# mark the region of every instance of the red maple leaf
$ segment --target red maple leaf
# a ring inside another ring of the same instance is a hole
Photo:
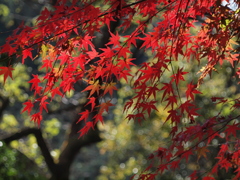
[[[89,97],[93,95],[95,93],[99,94],[99,91],[101,86],[99,84],[99,80],[96,81],[92,84],[85,88],[82,92],[87,91],[89,90],[90,92]]]
[[[3,45],[1,51],[1,53],[8,53],[9,57],[10,56],[15,53],[16,53],[16,48],[15,48],[10,45],[8,44],[10,43],[7,43]]]
[[[33,77],[35,77],[31,80],[27,82],[30,83],[32,83],[31,90],[37,89],[38,87],[38,83],[40,83],[41,82],[38,77],[38,75],[34,75],[33,73]]]
[[[161,174],[166,170],[168,170],[168,165],[167,164],[163,164],[158,167],[158,168]]]
[[[11,67],[13,66],[8,66],[10,67],[0,67],[0,75],[4,75],[4,85],[7,78],[7,77],[11,77],[9,78],[13,79],[12,76],[12,71],[15,70]]]
[[[180,160],[176,160],[178,161],[172,161],[170,164],[170,168],[174,170],[174,169],[179,168],[179,166]]]
[[[183,152],[181,156],[181,158],[185,158],[186,160],[187,163],[188,161],[188,160],[191,154],[192,156],[193,152],[191,150],[187,150]]]
[[[236,125],[235,121],[232,125],[227,125],[227,127],[225,131],[227,133],[226,136],[226,137],[230,137],[228,136],[233,135],[235,137],[237,137],[236,134],[237,131],[240,130],[240,126],[239,128],[240,123],[237,123]]]
[[[192,180],[196,180],[198,178],[197,175],[197,171],[196,170],[189,176],[191,179]]]
[[[39,103],[40,108],[40,112],[44,109],[47,113],[48,111],[47,106],[45,105],[49,104],[46,100],[49,98],[46,96],[44,96],[40,98],[40,105]]]
[[[34,105],[29,99],[27,102],[23,103],[26,107],[20,112],[22,113],[26,111],[28,111],[28,114],[29,116],[32,109],[34,106]]]
[[[77,132],[81,134],[80,135],[79,137],[81,137],[87,133],[88,133],[88,132],[91,128],[94,129],[93,122],[87,122],[84,127],[80,130]]]
[[[185,81],[184,77],[182,76],[184,75],[188,73],[189,72],[183,72],[183,68],[179,69],[178,69],[177,73],[171,76],[172,78],[172,82],[173,82],[177,83],[175,84],[178,85],[180,81]]]
[[[42,116],[40,112],[37,113],[36,113],[32,115],[31,116],[31,121],[33,121],[37,123],[40,128],[41,119],[42,121]]]
[[[112,82],[109,82],[111,83],[107,83],[104,87],[103,85],[104,92],[103,95],[104,95],[109,92],[109,93],[112,97],[113,93],[113,90],[117,90],[116,86],[115,88],[116,83]]]
[[[123,37],[127,38],[127,44],[129,47],[132,43],[135,47],[137,47],[136,42],[137,38],[138,40],[139,38],[137,35],[140,33],[135,33],[135,36],[133,36],[127,35]]]
[[[120,41],[120,37],[117,31],[116,35],[115,35],[111,32],[110,32],[111,38],[110,36],[110,41],[105,45],[109,45],[113,44],[113,46],[119,46],[120,44],[119,39]]]
[[[164,109],[166,109],[170,104],[172,109],[173,109],[175,103],[176,105],[177,103],[177,96],[173,95],[174,96],[170,96],[164,101],[168,101],[168,103],[165,107]]]
[[[103,125],[103,118],[101,114],[102,113],[100,113],[96,114],[93,118],[94,118],[94,126],[99,120]]]
[[[87,54],[89,55],[90,59],[93,59],[97,57],[98,56],[98,52],[94,49],[91,50],[93,51],[88,51]]]
[[[196,91],[197,85],[193,85],[192,82],[191,83],[187,85],[188,89],[187,88],[186,95],[188,99],[190,97],[193,101],[194,99],[194,94],[201,94],[201,92],[197,90]]]
[[[88,106],[86,105],[91,104],[91,110],[92,112],[96,104],[95,101],[96,103],[96,98],[94,97],[90,97],[92,98],[88,98],[89,100],[87,104],[84,106]]]
[[[90,112],[87,110],[84,111],[78,114],[82,115],[81,116],[77,122],[78,123],[83,120],[86,122],[89,116]]]
[[[172,109],[168,111],[169,114],[166,120],[166,121],[171,120],[172,123],[176,122],[174,123],[179,123],[180,122],[180,118],[181,116],[177,114],[179,113],[175,110],[172,110]]]
[[[34,49],[30,48],[28,48],[22,51],[22,64],[24,64],[25,59],[28,57],[32,59],[33,59],[32,54],[32,52],[30,52]]]
[[[161,90],[159,91],[164,90],[163,97],[162,95],[162,100],[165,98],[166,94],[170,94],[173,93],[173,88],[171,83],[162,83],[165,85],[160,89]]]
[[[142,112],[147,111],[147,112],[150,118],[151,111],[154,110],[158,111],[155,105],[157,101],[149,101],[151,102],[141,103],[142,108]]]
[[[62,92],[59,90],[59,87],[57,87],[51,90],[51,98],[52,100],[55,96],[57,94],[61,96],[63,96]]]
[[[102,114],[105,110],[107,113],[110,106],[115,106],[110,102],[111,100],[108,101],[103,103],[102,103],[98,106],[99,108],[99,114]]]

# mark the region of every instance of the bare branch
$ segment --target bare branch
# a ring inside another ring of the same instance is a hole
[[[53,159],[47,146],[46,142],[43,137],[41,129],[35,128],[26,128],[28,129],[24,129],[9,136],[2,138],[1,137],[1,141],[6,142],[4,143],[8,144],[13,141],[16,140],[20,139],[27,136],[31,134],[35,136],[38,145],[41,150],[42,154],[49,169],[51,173],[55,173],[56,169],[56,164],[55,164]]]

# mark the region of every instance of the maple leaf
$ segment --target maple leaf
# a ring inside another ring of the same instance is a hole
[[[87,122],[84,127],[80,130],[77,132],[81,134],[80,135],[79,137],[81,137],[87,133],[88,133],[88,132],[91,128],[94,129],[93,122]]]
[[[146,109],[149,116],[149,118],[152,110],[153,109],[157,111],[158,111],[155,105],[155,103],[158,101],[149,101],[151,102],[141,103],[142,108],[142,112],[144,112]]]
[[[180,118],[181,116],[177,114],[179,113],[175,110],[172,109],[168,111],[169,114],[166,120],[166,121],[171,120],[172,123],[176,122],[174,123],[179,123],[180,122]]]
[[[40,69],[46,68],[46,71],[48,71],[48,68],[52,69],[52,62],[54,61],[47,59],[43,60],[42,59],[43,64]]]
[[[186,92],[186,95],[188,99],[190,97],[193,101],[194,99],[194,94],[202,94],[200,91],[196,90],[197,86],[198,85],[194,85],[191,83],[187,85],[187,89],[188,88]]]
[[[94,36],[89,36],[89,34],[86,34],[82,40],[82,44],[85,49],[88,50],[89,47],[94,47],[93,43],[91,41],[93,37],[94,39]]]
[[[174,96],[170,96],[164,101],[168,101],[168,104],[166,105],[164,109],[166,109],[170,104],[172,109],[173,109],[175,103],[176,105],[177,103],[177,98],[176,100],[177,96],[173,95]]]
[[[219,154],[223,154],[222,155],[227,151],[228,151],[228,145],[226,144],[222,144],[220,147],[220,149]]]
[[[89,116],[90,112],[87,110],[86,110],[84,111],[80,113],[78,113],[82,116],[78,119],[77,123],[78,123],[83,120],[85,121],[85,124]]]
[[[218,166],[225,169],[227,173],[229,169],[230,168],[232,167],[232,163],[228,162],[230,161],[225,158],[224,159],[220,158],[221,159],[218,163]],[[218,159],[219,159],[219,157],[215,158]]]
[[[136,33],[135,36],[132,36],[130,35],[125,36],[123,37],[127,38],[127,44],[129,47],[132,43],[135,47],[137,47],[136,40],[137,39],[139,39],[137,35],[140,33]]]
[[[159,91],[164,90],[163,97],[162,95],[162,100],[165,98],[166,94],[170,94],[173,93],[173,88],[171,83],[162,83],[165,85],[160,89],[161,90]]]
[[[51,13],[46,7],[41,11],[41,15],[37,18],[37,21],[45,21],[46,19],[47,17],[48,19]]]
[[[97,107],[100,107],[99,112],[101,115],[105,110],[107,113],[110,106],[115,106],[111,103],[110,102],[111,100],[110,99],[109,101],[102,103]]]
[[[38,126],[40,127],[41,119],[42,121],[42,116],[40,112],[36,113],[31,115],[31,121],[37,122]]]
[[[29,116],[32,109],[34,106],[34,105],[29,99],[27,102],[23,103],[26,107],[24,107],[24,109],[20,112],[22,113],[26,111],[28,111],[28,114]]]
[[[13,66],[8,66],[10,67],[0,67],[0,75],[4,75],[4,85],[5,83],[7,78],[10,77],[12,79],[13,79],[12,76],[12,71],[15,70],[11,67]]]
[[[128,54],[131,54],[131,50],[130,52],[129,48],[125,47],[118,47],[115,49],[119,52],[118,53],[117,55],[120,59],[121,57],[128,58]]]
[[[183,76],[184,75],[188,73],[189,72],[183,72],[183,68],[179,69],[178,69],[177,73],[171,76],[172,78],[172,82],[175,82],[177,86],[179,83],[181,79],[181,81],[185,81],[185,80]]]
[[[155,68],[150,66],[147,64],[145,64],[145,68],[147,68],[143,70],[139,70],[143,73],[139,76],[138,81],[143,80],[144,80],[145,83],[146,81],[152,79],[153,76],[154,78],[156,71],[156,69]],[[162,71],[157,70],[158,72],[158,73]]]
[[[88,51],[87,54],[89,55],[90,59],[93,59],[97,57],[98,56],[98,52],[94,49],[91,50],[93,51]]]
[[[104,91],[103,95],[104,95],[109,92],[109,93],[112,97],[113,94],[113,90],[117,90],[116,86],[115,88],[116,83],[112,82],[108,83],[104,86],[101,88],[105,90]]]
[[[46,55],[47,55],[48,47],[47,45],[43,44],[42,43],[41,50],[42,59],[45,59]]]
[[[184,111],[188,112],[191,110],[189,109],[196,106],[192,103],[191,102],[190,100],[189,100],[185,102],[180,105],[181,113],[185,112]]]
[[[227,133],[226,136],[227,137],[229,137],[231,134],[235,137],[237,137],[236,133],[239,129],[240,131],[240,126],[239,128],[240,123],[235,124],[237,123],[235,122],[231,125],[227,125],[227,127],[225,131]]]
[[[181,156],[181,157],[186,159],[186,162],[188,162],[189,156],[193,154],[194,153],[190,150],[187,150],[183,152]]]
[[[158,167],[158,168],[161,174],[166,170],[168,170],[168,165],[167,164],[163,164]]]
[[[16,48],[12,47],[9,43],[7,43],[3,45],[1,50],[1,54],[4,53],[8,53],[9,57],[10,56],[15,53],[16,53]]]
[[[112,50],[114,49],[112,49],[107,46],[106,48],[100,48],[101,52],[102,51],[104,52],[100,54],[100,56],[106,58],[110,58],[114,57],[116,53]]]
[[[23,54],[22,59],[22,64],[24,64],[25,59],[28,57],[32,59],[33,59],[32,54],[32,52],[30,52],[34,49],[30,48],[26,48],[28,49],[24,49],[22,52],[22,56]]]
[[[99,114],[97,114],[93,117],[94,119],[94,126],[99,120],[103,125],[103,118],[100,112]]]
[[[120,41],[119,43],[120,37],[118,33],[118,31],[115,36],[112,32],[109,32],[111,36],[110,39],[110,41],[105,45],[109,45],[113,44],[113,46],[120,46]]]
[[[92,112],[96,104],[95,101],[96,103],[96,98],[94,97],[90,97],[92,98],[88,98],[89,100],[87,104],[84,106],[88,106],[86,105],[91,104],[91,110]]]
[[[96,75],[95,77],[96,79],[100,77],[101,76],[103,76],[105,71],[106,71],[103,67],[99,66],[98,66],[95,71]]]
[[[129,72],[129,70],[125,70],[118,72],[120,73],[120,77],[125,79],[126,82],[128,82],[128,76],[131,77],[132,76]]]
[[[196,180],[198,178],[197,175],[197,171],[196,170],[189,176],[191,179],[192,180]]]
[[[57,87],[51,90],[51,101],[55,96],[56,94],[61,95],[59,96],[63,97],[63,95],[61,91],[59,89],[61,88]]]
[[[40,98],[40,105],[39,103],[40,107],[40,112],[42,112],[43,108],[47,113],[48,111],[47,106],[45,105],[49,104],[49,103],[45,101],[49,98],[46,96],[44,96]]]
[[[207,158],[207,152],[211,152],[206,148],[208,147],[201,147],[197,149],[197,156],[199,161],[199,158],[203,156],[203,157]]]
[[[233,180],[238,180],[240,177],[240,167],[239,167],[233,172],[236,173],[237,173],[235,177],[234,176]]]
[[[80,54],[80,55],[76,57],[71,57],[73,58],[74,66],[75,67],[80,66],[81,69],[85,69],[84,66],[86,62],[87,57],[85,56],[87,55]]]
[[[147,87],[149,89],[145,92],[148,92],[148,99],[152,94],[156,100],[156,92],[161,90],[157,88],[155,84],[155,86],[151,87],[153,86]]]
[[[180,160],[176,160],[178,161],[172,161],[170,164],[171,169],[173,169],[173,170],[177,168],[179,168],[179,166]]]
[[[32,83],[31,89],[29,90],[33,90],[38,88],[38,83],[40,83],[41,82],[38,77],[38,75],[34,75],[35,74],[31,75],[34,77],[32,80],[28,81],[28,83]]]
[[[124,112],[131,107],[134,103],[132,99],[129,100],[129,101],[125,103],[124,110]]]
[[[130,69],[131,64],[133,66],[135,66],[135,64],[131,62],[131,61],[135,60],[132,58],[128,58],[123,60],[120,59],[118,62],[118,64],[120,67]]]
[[[85,88],[82,92],[86,91],[90,91],[89,97],[93,95],[95,93],[99,94],[99,91],[101,86],[99,84],[99,80],[96,81],[92,84]]]

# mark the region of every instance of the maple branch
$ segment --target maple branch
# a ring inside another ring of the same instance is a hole
[[[3,114],[3,112],[7,107],[8,106],[10,101],[9,102],[9,98],[3,98],[1,95],[0,98],[1,102],[0,100],[1,104],[0,102],[0,121],[3,119],[1,118]]]
[[[57,180],[62,179],[67,180],[69,176],[70,170],[70,168],[75,158],[79,152],[82,147],[96,143],[101,141],[102,140],[99,135],[99,131],[97,127],[95,127],[94,131],[93,129],[89,130],[89,131],[83,138],[79,138],[78,130],[85,126],[85,122],[81,121],[80,123],[77,123],[79,116],[76,116],[70,127],[69,132],[66,139],[62,144],[62,147],[60,148],[61,152],[59,156],[58,163],[56,164],[58,172],[54,174],[52,174],[52,179]]]
[[[56,35],[49,36],[49,37],[44,39],[40,41],[30,45],[25,48],[22,48],[21,52],[22,51],[28,49],[36,45],[47,41],[52,39],[53,38],[62,34],[64,34],[75,29],[76,28],[84,24],[89,22],[91,20],[86,20],[86,21],[79,23],[71,28],[64,31],[60,33],[54,34]],[[145,0],[141,0],[130,4],[123,7],[121,8],[123,9],[127,8],[142,2],[147,1]],[[112,13],[116,12],[118,10],[112,10],[114,11],[107,12],[102,14],[97,17],[98,18],[105,16]],[[10,57],[12,57],[18,54],[20,52],[16,52],[18,53],[15,53],[9,56]]]
[[[55,173],[56,169],[56,164],[55,164],[53,159],[51,155],[45,140],[44,139],[42,135],[42,133],[41,129],[35,128],[26,128],[28,129],[24,129],[9,136],[2,138],[1,141],[6,142],[4,143],[8,144],[13,141],[16,140],[20,139],[31,134],[33,134],[35,136],[37,143],[40,148],[42,154],[49,169],[51,173]]]
[[[222,123],[224,123],[221,127],[209,135],[198,142],[187,150],[185,151],[184,151],[176,156],[172,158],[172,159],[165,163],[166,164],[168,164],[174,161],[180,157],[184,154],[194,149],[195,148],[201,143],[205,141],[215,134],[219,132],[225,128],[227,124],[228,124],[235,119],[238,119],[240,116],[240,115],[237,116],[233,118],[230,118],[229,120],[221,122],[219,124],[214,124],[217,125],[218,125]],[[156,168],[159,169],[160,169],[160,167]],[[215,126],[213,125],[214,126],[209,126],[211,127]]]

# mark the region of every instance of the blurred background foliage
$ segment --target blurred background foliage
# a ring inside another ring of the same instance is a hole
[[[0,180],[7,180],[5,179],[12,180],[21,180],[32,179],[45,180],[46,178],[44,174],[39,169],[39,168],[34,161],[32,161],[19,151],[18,150],[7,147],[4,143],[0,142],[0,171],[1,177],[0,175]]]
[[[163,108],[167,105],[161,101],[161,93],[157,94],[159,102],[157,106],[158,112],[152,113],[151,117],[140,124],[131,121],[129,122],[125,119],[126,115],[123,111],[123,106],[125,101],[133,96],[131,85],[122,81],[118,86],[118,90],[112,99],[116,105],[109,114],[105,114],[106,120],[104,124],[99,124],[100,133],[102,140],[100,143],[84,147],[79,154],[72,165],[70,177],[71,180],[85,180],[89,179],[108,180],[108,179],[117,180],[129,179],[135,174],[139,174],[148,166],[150,162],[147,157],[153,152],[157,150],[159,146],[163,147],[168,145],[171,141],[169,134],[171,125],[168,123],[164,123],[167,116],[167,110]],[[17,131],[25,127],[37,127],[34,123],[30,121],[27,113],[21,114],[22,105],[28,98],[32,99],[32,94],[29,90],[29,84],[27,83],[33,73],[35,73],[40,60],[32,62],[27,62],[27,66],[22,65],[15,60],[12,60],[15,71],[13,71],[13,80],[7,79],[6,83],[3,87],[3,78],[0,76],[0,136],[8,135]],[[48,179],[49,173],[34,136],[30,135],[19,140],[11,142],[9,146],[0,141],[0,180],[4,179],[35,179],[37,180]],[[226,63],[210,76],[205,78],[205,82],[199,89],[203,94],[197,95],[196,102],[200,109],[199,114],[203,115],[197,120],[201,123],[220,112],[224,116],[230,115],[231,111],[227,104],[223,107],[213,105],[210,98],[215,96],[233,98],[239,97],[240,92],[234,76],[235,69]],[[71,119],[76,111],[70,110],[58,112],[59,109],[78,104],[82,102],[84,98],[78,92],[67,94],[67,98],[59,98],[53,101],[49,107],[52,111],[56,111],[59,113],[49,113],[44,115],[44,120],[41,126],[44,138],[48,141],[52,155],[55,161],[58,159],[65,136],[67,128],[70,124]],[[42,0],[0,0],[0,42],[1,46],[4,42],[6,37],[11,34],[11,30],[17,27],[22,21],[29,25],[33,24],[35,19],[43,7],[51,7],[50,1]],[[197,157],[191,157],[188,163],[182,163],[179,170],[172,172],[168,171],[157,178],[167,180],[180,180],[187,179],[187,174],[197,169],[206,170],[211,168],[214,163],[214,158],[207,161],[201,159],[197,162]],[[177,61],[172,64],[175,71],[178,66],[184,67],[184,71],[191,71],[185,78],[186,82],[193,81],[195,82],[199,76],[198,72],[205,64],[197,64],[196,62],[187,60],[182,62]],[[151,51],[147,50],[142,58],[135,61],[136,65],[147,59],[154,61]],[[216,150],[220,143],[220,139],[216,139],[212,152],[217,154]],[[169,74],[173,74],[169,66],[170,71],[166,73],[162,82],[169,81]],[[5,56],[0,57],[0,63],[4,66],[10,62],[1,61]],[[132,67],[133,74],[137,73],[137,67]],[[218,179],[223,179],[227,177],[223,176]],[[143,54],[140,50],[138,54]],[[182,88],[185,82],[182,82]],[[231,171],[228,175],[230,178]]]

